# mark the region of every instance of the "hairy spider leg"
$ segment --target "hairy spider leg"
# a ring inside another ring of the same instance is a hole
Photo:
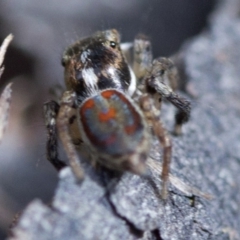
[[[161,146],[163,149],[163,163],[162,172],[161,176],[163,184],[162,188],[161,195],[163,199],[167,199],[168,193],[168,187],[169,177],[171,158],[172,149],[172,145],[170,137],[167,131],[164,127],[162,121],[161,123],[160,115],[160,111],[154,107],[154,101],[149,94],[144,94],[140,99],[140,106],[143,111],[144,114],[148,121],[150,121],[153,129],[154,134],[157,136]]]
[[[46,152],[47,158],[53,165],[58,171],[65,167],[66,165],[63,161],[59,159],[58,154],[58,139],[56,123],[56,118],[58,114],[59,110],[59,105],[57,102],[53,101],[49,101],[44,104],[44,108],[43,108],[45,120],[45,124],[47,129],[47,137]]]
[[[65,91],[61,100],[61,102],[59,112],[57,118],[57,125],[58,133],[66,153],[72,170],[75,176],[77,181],[81,182],[82,181],[84,177],[84,173],[81,167],[78,155],[76,151],[75,147],[72,142],[69,131],[69,120],[71,119],[72,113],[72,109],[77,107],[75,106],[76,98],[76,93],[75,93],[71,91]]]
[[[160,99],[164,98],[166,99],[174,105],[178,110],[175,116],[175,123],[174,132],[176,135],[180,135],[182,131],[181,129],[183,124],[187,122],[189,119],[191,109],[190,102],[186,99],[173,92],[172,88],[168,85],[166,83],[167,79],[169,79],[168,75],[170,70],[164,67],[168,66],[172,68],[171,64],[166,65],[166,61],[171,61],[171,60],[164,58],[154,59],[152,69],[148,75],[145,79],[146,88],[148,93],[153,94],[158,94]]]

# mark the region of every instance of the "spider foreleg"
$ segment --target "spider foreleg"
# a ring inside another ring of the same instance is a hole
[[[182,132],[182,125],[188,121],[190,116],[191,107],[190,102],[186,99],[179,96],[175,93],[172,92],[166,99],[179,109],[178,110],[175,116],[175,123],[174,132],[176,135],[180,135]]]
[[[175,71],[173,66],[169,62],[167,65],[167,59],[165,58],[160,58],[155,60],[154,60],[153,64],[152,69],[145,79],[146,89],[147,92],[153,95],[154,94],[158,94],[160,99],[166,99],[170,102],[175,106],[177,107],[178,111],[176,114],[175,119],[175,126],[174,131],[176,135],[177,135],[181,134],[181,130],[182,124],[183,124],[189,120],[190,112],[191,109],[190,102],[186,99],[177,95],[173,90],[168,84],[173,84],[173,80],[169,79],[174,79]]]
[[[163,183],[162,190],[161,194],[163,199],[167,199],[168,191],[169,174],[170,170],[171,157],[172,149],[172,145],[170,137],[167,131],[164,127],[160,119],[160,111],[155,108],[154,104],[153,99],[148,96],[150,95],[144,94],[140,99],[140,105],[142,109],[144,114],[148,121],[151,121],[153,130],[158,139],[162,146],[163,150],[163,164],[161,177]]]
[[[66,153],[67,157],[68,157],[71,168],[77,180],[77,181],[81,181],[83,179],[84,175],[83,171],[80,164],[78,155],[72,142],[69,131],[69,122],[72,115],[72,111],[75,106],[76,99],[76,95],[75,93],[70,91],[66,91],[63,95],[60,106],[59,112],[57,118],[57,125],[58,133]]]
[[[65,167],[66,165],[63,161],[59,160],[58,155],[58,140],[56,123],[56,119],[59,109],[59,104],[54,101],[49,101],[44,104],[44,107],[43,112],[44,110],[45,123],[47,130],[47,141],[46,148],[47,158],[53,165],[58,171]]]

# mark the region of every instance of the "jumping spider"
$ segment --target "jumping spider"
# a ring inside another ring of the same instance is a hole
[[[91,159],[108,168],[120,171],[129,171],[135,174],[144,175],[147,169],[146,163],[149,152],[152,134],[156,135],[163,148],[163,163],[162,178],[163,182],[162,193],[163,200],[167,198],[168,189],[169,167],[171,160],[171,140],[160,119],[160,113],[161,103],[164,98],[177,107],[178,111],[175,118],[175,133],[180,135],[182,124],[188,121],[190,112],[190,103],[173,92],[176,87],[176,79],[177,75],[176,68],[170,59],[164,58],[152,59],[151,43],[146,36],[137,36],[133,44],[121,44],[119,32],[113,29],[96,33],[92,36],[83,39],[68,47],[63,54],[62,63],[65,70],[65,82],[67,90],[63,94],[59,105],[56,101],[51,101],[44,104],[45,121],[48,133],[47,148],[47,156],[49,161],[59,170],[67,165],[58,158],[57,142],[58,134],[66,152],[71,167],[76,179],[81,181],[84,176],[79,159],[85,150]],[[131,68],[126,57],[126,46],[133,48],[133,63]],[[80,157],[75,148],[80,148]]]

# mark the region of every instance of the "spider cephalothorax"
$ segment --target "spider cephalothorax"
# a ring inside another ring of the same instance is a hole
[[[120,43],[120,37],[118,31],[114,29],[98,32],[90,37],[81,40],[67,48],[63,55],[62,64],[65,69],[65,81],[67,89],[63,94],[59,104],[53,101],[46,103],[44,107],[46,124],[48,131],[47,154],[49,160],[59,170],[66,164],[58,159],[57,148],[57,132],[61,140],[73,171],[78,180],[83,180],[83,172],[79,160],[83,148],[89,152],[88,157],[102,165],[118,171],[129,171],[139,175],[145,174],[147,169],[146,161],[148,157],[151,140],[151,132],[148,125],[152,128],[153,133],[157,136],[163,148],[163,165],[162,178],[163,182],[162,197],[166,199],[169,168],[171,157],[171,141],[160,120],[161,99],[166,99],[175,105],[178,109],[176,116],[175,133],[180,135],[182,123],[188,121],[190,110],[190,103],[173,92],[176,87],[177,70],[172,61],[166,58],[152,59],[151,44],[148,38],[140,34],[130,46],[133,45],[133,64],[127,62],[123,47]],[[76,151],[77,146],[80,150],[79,156]]]
[[[77,42],[65,51],[62,59],[62,63],[65,68],[65,80],[68,90],[74,89],[78,93],[78,101],[82,102],[87,97],[91,96],[96,91],[103,90],[109,88],[118,89],[122,91],[128,90],[130,95],[134,92],[136,82],[133,78],[133,74],[126,61],[122,53],[120,46],[120,38],[119,34],[115,29],[102,32],[98,32],[91,37],[86,38]]]

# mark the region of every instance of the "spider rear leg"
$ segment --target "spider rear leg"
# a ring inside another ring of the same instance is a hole
[[[59,171],[66,166],[66,164],[58,158],[58,140],[56,122],[56,118],[59,110],[59,106],[57,102],[53,101],[49,101],[44,104],[44,107],[43,112],[44,110],[45,123],[47,130],[47,142],[46,147],[47,159],[52,163],[55,168]]]
[[[70,91],[65,91],[61,100],[61,102],[59,112],[57,118],[57,127],[58,133],[62,143],[67,156],[70,164],[70,166],[75,176],[77,181],[81,182],[84,176],[84,173],[81,167],[79,160],[79,158],[74,145],[70,136],[69,127],[69,121],[71,121],[72,113],[73,108],[76,108],[75,104],[76,100],[76,95],[75,93]]]
[[[144,94],[140,99],[140,106],[147,120],[151,122],[152,128],[154,132],[162,146],[163,150],[163,164],[161,177],[163,183],[161,195],[163,199],[167,199],[168,191],[169,174],[170,170],[171,157],[172,149],[172,145],[170,137],[167,131],[164,127],[160,119],[160,111],[155,108],[153,100],[148,94]]]
[[[173,81],[175,74],[175,69],[172,64],[173,64],[171,60],[166,58],[160,58],[153,61],[153,65],[151,70],[149,74],[147,75],[145,79],[146,91],[151,94],[158,94],[160,99],[166,99],[170,102],[176,107],[177,107],[178,111],[175,116],[175,122],[174,133],[179,136],[181,133],[182,124],[186,123],[189,119],[191,107],[190,102],[186,99],[177,95],[169,85],[172,85],[174,81]],[[167,64],[168,60],[170,62]]]

